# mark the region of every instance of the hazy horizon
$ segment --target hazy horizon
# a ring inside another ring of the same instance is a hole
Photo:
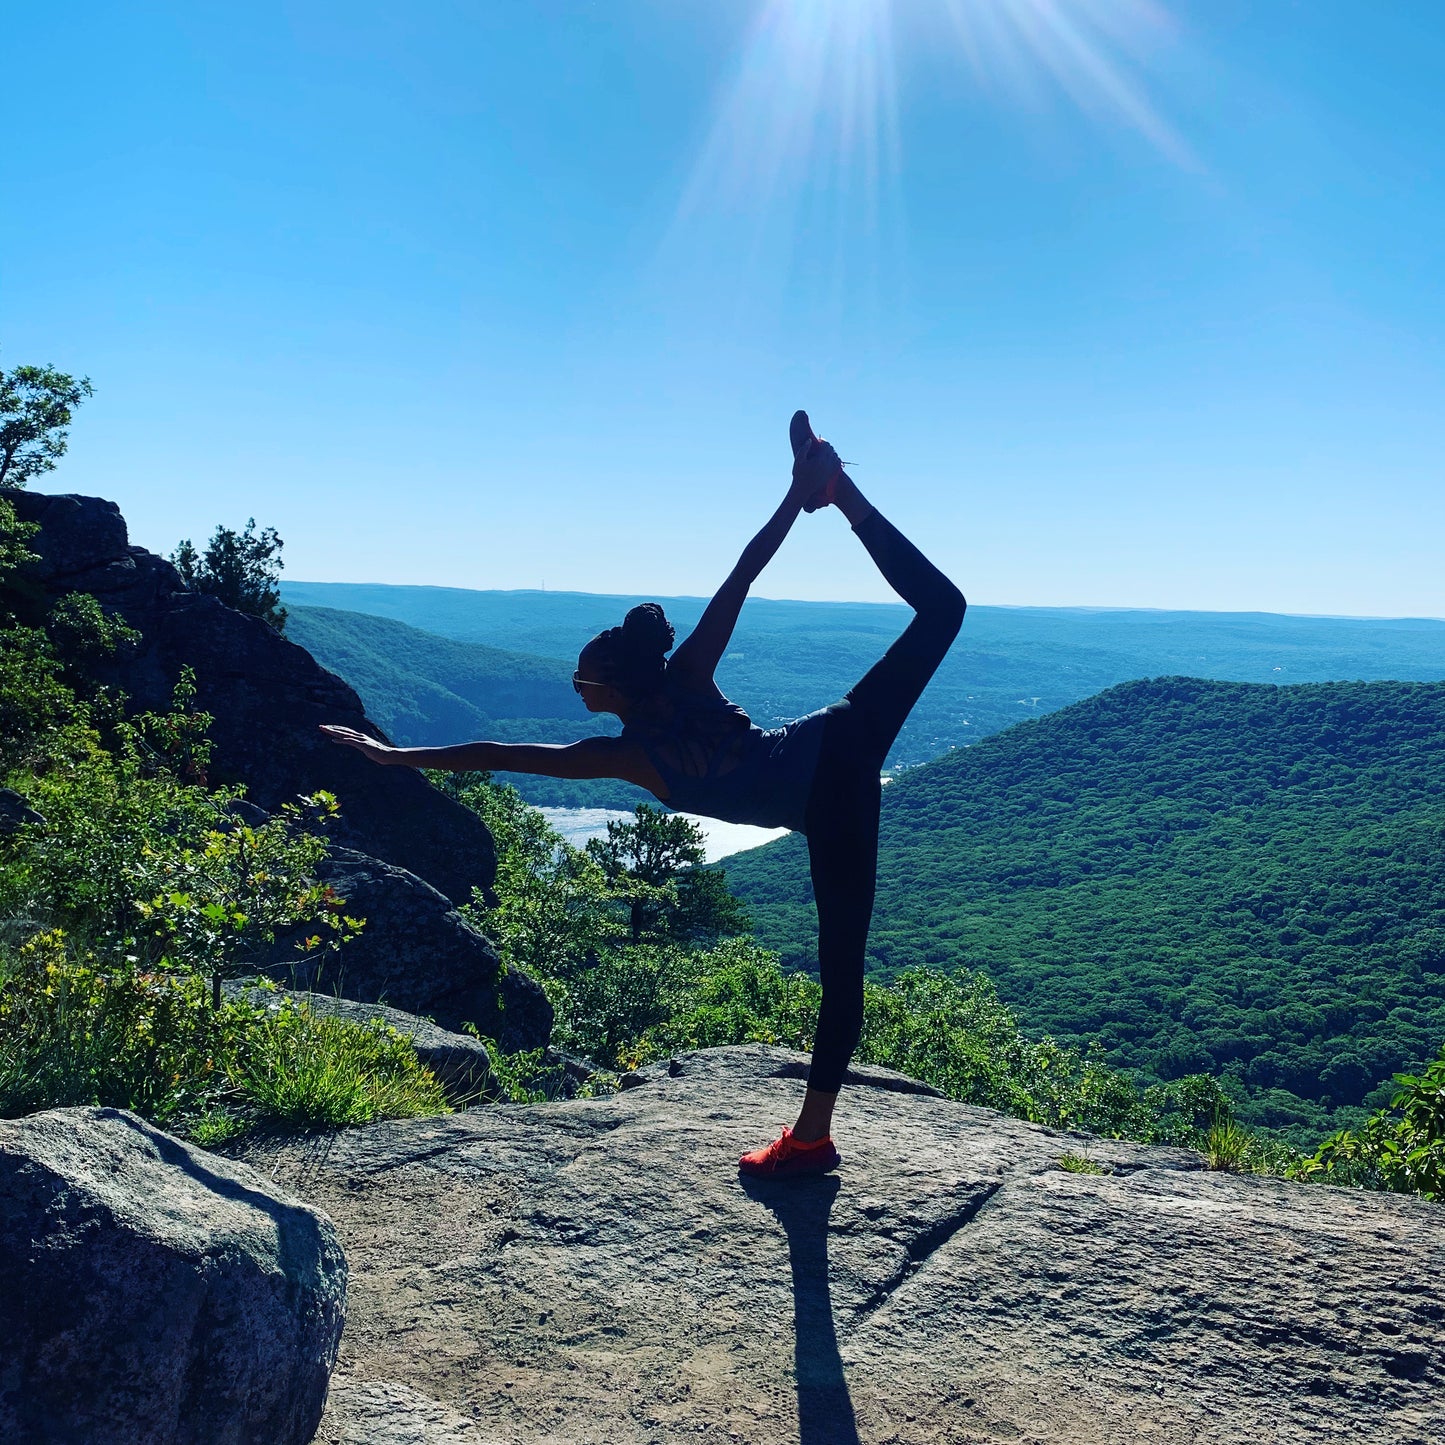
[[[1222,608],[1217,609],[1140,606],[1113,606],[1106,604],[1068,604],[999,603],[970,598],[969,608],[996,608],[1013,611],[1185,613],[1216,616],[1273,616],[1340,621],[1421,622],[1445,622],[1445,615],[1288,612],[1265,609]],[[397,583],[352,579],[331,581],[283,577],[280,583],[283,595],[290,586],[403,587],[443,591],[599,597],[623,600],[648,595],[661,602],[673,600],[707,601],[712,593],[650,593],[597,591],[564,587],[530,588],[471,588],[431,583]],[[749,594],[749,600],[801,603],[815,605],[907,607],[901,600],[881,598],[803,598],[774,596],[754,587]],[[326,605],[297,601],[290,605],[305,606]]]

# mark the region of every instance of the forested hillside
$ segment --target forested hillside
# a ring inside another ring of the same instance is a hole
[[[391,741],[404,746],[441,745],[482,738],[500,741],[568,742],[585,735],[618,731],[617,719],[587,713],[571,686],[572,663],[441,637],[384,617],[317,607],[293,607],[288,618],[287,635],[355,688]],[[572,781],[502,773],[502,780],[520,785],[529,801],[540,806],[580,806],[630,809],[652,798],[643,790],[617,780]]]
[[[1391,1073],[1432,1058],[1445,1038],[1445,685],[1390,683],[1266,687],[1168,678],[1130,683],[910,772],[886,789],[871,970],[882,976],[913,964],[968,965],[989,974],[1029,1028],[1075,1039],[1098,1037],[1115,1061],[1164,1079],[1199,1070],[1221,1070],[1248,1091],[1257,1122],[1326,1124],[1333,1109],[1387,1098]],[[751,906],[759,938],[797,965],[814,966],[812,907],[803,839],[792,838],[728,860],[728,879]]]

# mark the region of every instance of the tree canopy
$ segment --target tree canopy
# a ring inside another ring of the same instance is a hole
[[[214,596],[230,607],[261,619],[279,631],[284,630],[288,613],[280,604],[279,575],[284,565],[279,557],[284,543],[274,528],[266,528],[257,534],[255,521],[252,517],[241,532],[219,525],[202,554],[198,552],[189,539],[182,540],[170,558],[188,589]]]
[[[52,470],[68,447],[68,429],[75,407],[94,393],[90,380],[63,373],[50,366],[21,365],[0,374],[0,487],[23,487],[30,477]]]

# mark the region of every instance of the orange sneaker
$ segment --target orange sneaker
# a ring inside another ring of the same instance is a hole
[[[780,1137],[768,1145],[742,1155],[739,1161],[739,1172],[745,1175],[770,1177],[821,1174],[834,1169],[842,1160],[830,1137],[806,1144],[794,1139],[790,1127],[785,1126]]]

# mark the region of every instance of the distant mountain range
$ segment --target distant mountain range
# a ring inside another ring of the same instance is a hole
[[[967,965],[989,974],[1029,1028],[1072,1040],[1099,1039],[1115,1062],[1164,1080],[1195,1071],[1222,1072],[1248,1094],[1247,1119],[1311,1137],[1348,1118],[1350,1106],[1388,1102],[1391,1073],[1426,1063],[1445,1040],[1445,685],[1392,683],[1265,686],[1169,678],[1131,682],[911,771],[884,790],[879,888],[868,968],[882,977],[910,964]],[[725,861],[730,886],[749,903],[760,940],[797,966],[814,969],[816,932],[804,839],[794,836]]]
[[[1230,681],[1445,680],[1445,622],[1123,610],[1003,608],[973,605],[959,639],[912,715],[888,761],[891,768],[911,766],[1134,678],[1181,673]],[[292,636],[358,688],[370,711],[397,741],[418,744],[449,742],[473,735],[558,741],[606,728],[581,707],[567,682],[583,644],[641,600],[660,600],[683,637],[700,615],[706,599],[292,582],[283,585]],[[718,673],[720,686],[765,727],[836,700],[904,628],[910,613],[902,604],[821,603],[751,598]],[[531,801],[543,804],[630,807],[647,795],[623,783],[574,784],[515,778]]]

